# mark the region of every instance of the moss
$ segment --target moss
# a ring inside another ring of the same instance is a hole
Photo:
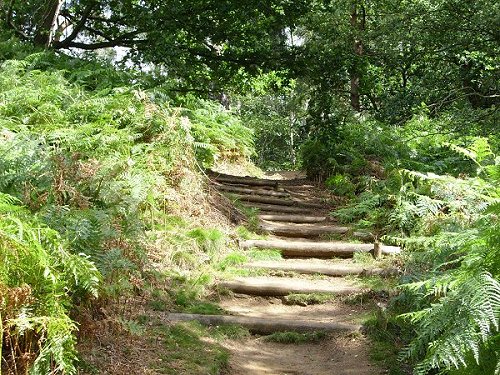
[[[313,293],[309,294],[290,294],[284,297],[283,300],[284,303],[290,305],[298,305],[305,306],[313,304],[322,304],[331,301],[335,298],[334,295],[327,293]]]
[[[326,338],[327,334],[322,331],[318,331],[305,333],[301,333],[290,331],[285,332],[276,332],[270,335],[264,337],[265,341],[281,343],[288,344],[297,344],[314,342],[318,342]]]

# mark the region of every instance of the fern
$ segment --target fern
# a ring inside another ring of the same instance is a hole
[[[251,129],[243,125],[239,117],[230,111],[217,104],[206,101],[200,100],[191,104],[194,108],[188,111],[188,115],[192,123],[192,133],[195,141],[194,145],[197,152],[198,157],[205,166],[210,166],[219,160],[229,159],[248,158],[254,154],[253,133]]]
[[[425,359],[416,366],[414,374],[427,374],[430,369],[446,369],[467,367],[467,355],[471,353],[477,364],[481,361],[480,350],[494,333],[498,332],[500,315],[500,283],[487,273],[480,273],[473,276],[468,274],[454,275],[446,280],[434,280],[428,293],[435,296],[444,296],[436,303],[425,309],[403,315],[415,324],[418,335],[403,353],[403,357],[416,357],[425,353]],[[407,288],[423,287],[418,283],[405,286]]]
[[[414,373],[423,375],[435,371],[447,372],[469,369],[470,373],[493,373],[500,363],[500,350],[493,343],[499,332],[500,310],[500,225],[498,218],[500,213],[500,192],[496,178],[484,179],[480,177],[463,179],[406,171],[402,175],[410,181],[402,191],[399,206],[413,213],[411,218],[416,225],[413,230],[416,236],[394,239],[413,251],[412,265],[414,276],[420,276],[421,280],[401,286],[414,300],[414,311],[400,315],[412,324],[416,335],[402,354],[403,359],[412,359],[416,361]],[[479,166],[496,159],[487,145],[479,140],[473,150],[457,150],[463,155],[474,158]],[[491,169],[500,167],[497,162]]]
[[[197,101],[188,109],[170,107],[165,92],[144,89],[145,82],[138,80],[131,86],[131,75],[92,63],[68,59],[45,52],[27,56],[22,60],[6,60],[0,64],[0,199],[0,312],[4,332],[20,342],[21,334],[41,344],[31,352],[25,346],[19,350],[37,358],[30,364],[32,372],[47,373],[54,369],[67,373],[74,372],[74,333],[76,325],[68,316],[73,304],[96,296],[99,280],[103,280],[99,289],[101,298],[117,299],[134,291],[131,279],[142,280],[147,263],[146,250],[158,246],[153,241],[159,229],[168,233],[164,242],[169,251],[166,257],[173,269],[177,263],[193,269],[215,259],[223,243],[222,235],[215,231],[195,231],[185,234],[187,224],[165,224],[172,214],[184,210],[177,190],[193,184],[201,191],[199,176],[193,176],[196,155],[207,164],[218,159],[248,158],[253,152],[252,133],[234,113],[208,101]],[[27,284],[26,294],[37,297],[37,306],[30,301],[5,311],[1,295],[23,292]],[[7,366],[21,365],[21,359],[8,356]],[[51,304],[48,296],[57,296]],[[75,64],[83,69],[71,69]]]
[[[31,369],[36,373],[49,373],[54,370],[70,374],[75,373],[75,341],[74,333],[77,327],[68,315],[72,300],[66,291],[71,290],[73,299],[82,300],[97,295],[100,278],[95,266],[85,256],[70,254],[58,233],[40,223],[34,216],[18,205],[18,200],[0,192],[0,289],[2,293],[0,297],[0,314],[4,333],[2,339],[10,337],[9,345],[13,352],[33,352],[37,355]],[[11,352],[5,352],[2,363],[11,363],[17,359],[7,357]],[[30,340],[20,340],[21,337],[33,338],[37,345],[31,348]]]

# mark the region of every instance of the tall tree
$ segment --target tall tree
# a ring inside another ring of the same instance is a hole
[[[37,45],[49,47],[52,43],[56,35],[58,23],[57,23],[64,0],[47,0],[42,6],[42,11],[38,20],[36,29],[35,34],[33,38],[35,44]]]
[[[254,0],[238,3],[228,0],[194,0],[190,1],[172,0],[161,1],[157,0],[142,2],[134,0],[73,0],[69,1],[53,0],[11,0],[0,4],[4,18],[4,25],[12,29],[23,38],[37,44],[56,49],[74,48],[84,50],[92,50],[117,46],[130,48],[130,56],[136,60],[163,66],[170,77],[179,79],[186,88],[209,91],[213,88],[226,85],[244,72],[252,74],[285,66],[293,62],[293,55],[287,40],[286,30],[295,27],[300,17],[309,10],[306,1],[273,0],[268,2]]]
[[[362,37],[362,33],[364,32],[366,25],[366,11],[363,2],[358,0],[353,0],[352,5],[352,9],[350,17],[350,21],[352,28],[352,32],[354,36],[353,45],[353,50],[355,57],[355,59],[350,72],[350,102],[353,109],[358,112],[361,110],[360,93],[360,74],[361,74],[359,65],[356,58],[361,58],[364,52],[364,47]]]

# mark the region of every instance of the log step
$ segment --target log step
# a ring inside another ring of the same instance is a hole
[[[303,274],[320,274],[330,276],[336,276],[359,275],[365,276],[380,275],[394,275],[398,272],[396,268],[386,268],[360,265],[349,263],[340,264],[321,262],[305,262],[299,263],[292,261],[282,260],[284,261],[259,261],[248,263],[243,265],[244,268],[257,269],[262,269],[278,271],[295,272]]]
[[[280,180],[272,180],[260,179],[248,177],[239,177],[235,176],[231,177],[223,176],[219,176],[215,175],[214,178],[217,182],[221,183],[239,185],[258,186],[269,187],[277,189],[279,185]]]
[[[244,240],[239,243],[240,247],[244,249],[254,248],[275,249],[280,250],[284,256],[297,257],[313,257],[320,258],[343,257],[352,257],[353,253],[358,252],[372,252],[374,248],[374,244],[361,244],[342,242],[325,242],[303,241],[294,241],[286,240],[272,239],[270,240]],[[401,252],[400,247],[392,246],[380,245],[383,254],[397,254]]]
[[[295,188],[312,188],[315,186],[306,178],[282,179],[271,179],[259,178],[248,176],[238,176],[230,175],[212,171],[207,171],[209,176],[214,180],[224,183],[231,184],[240,185],[259,186],[276,188],[278,186],[289,186]]]
[[[351,228],[346,226],[342,226],[318,224],[290,223],[281,223],[263,222],[259,225],[261,230],[278,236],[295,237],[304,238],[317,237],[323,235],[329,235],[336,234],[340,235],[345,234],[351,230]]]
[[[240,277],[232,280],[222,281],[218,285],[237,293],[264,296],[285,296],[294,293],[306,294],[313,293],[329,293],[337,295],[346,295],[358,293],[363,291],[361,288],[344,280],[337,280],[333,283],[328,280],[311,280],[291,278],[273,277]]]
[[[252,195],[256,195],[276,197],[289,198],[290,194],[285,192],[270,190],[262,189],[256,188],[258,189],[247,188],[228,185],[218,184],[214,186],[219,190],[227,192],[232,193]]]
[[[240,201],[252,202],[259,203],[275,205],[280,206],[289,206],[309,208],[325,208],[324,204],[317,203],[300,200],[288,199],[255,195],[248,195],[238,194],[237,197]]]
[[[242,202],[243,205],[247,207],[260,209],[260,211],[273,212],[287,213],[298,214],[314,214],[313,210],[309,208],[298,207],[290,206],[282,206],[278,205],[266,204],[250,202]]]
[[[252,334],[270,334],[276,332],[284,332],[288,331],[303,332],[321,331],[330,332],[355,332],[361,329],[360,325],[341,322],[327,322],[292,319],[266,318],[240,316],[218,315],[207,315],[179,313],[170,313],[165,316],[165,320],[171,323],[187,321],[197,321],[203,325],[214,326],[224,324],[233,324],[240,325],[247,328]]]
[[[328,221],[326,216],[318,216],[296,215],[286,215],[277,213],[271,214],[262,214],[257,216],[262,220],[279,222],[298,223],[316,223]]]

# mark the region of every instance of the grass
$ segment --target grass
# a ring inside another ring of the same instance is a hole
[[[238,237],[244,240],[263,239],[265,239],[265,236],[261,235],[258,234],[253,231],[249,230],[247,227],[239,225],[235,230]]]
[[[283,300],[284,303],[290,305],[298,305],[305,306],[315,304],[321,304],[329,302],[335,299],[334,295],[327,293],[312,293],[308,294],[290,294],[284,297]]]
[[[216,269],[220,270],[221,271],[225,271],[227,268],[237,266],[245,263],[248,261],[248,257],[240,252],[236,251],[227,255],[216,265]]]
[[[208,328],[213,337],[219,340],[230,339],[236,340],[245,338],[250,336],[250,333],[248,329],[239,325],[235,324],[223,324]]]
[[[183,375],[201,375],[209,374],[213,375],[220,374],[227,370],[229,361],[229,353],[219,344],[209,338],[212,334],[208,328],[202,326],[196,322],[179,323],[174,326],[162,326],[158,328],[158,338],[161,342],[162,349],[160,353],[160,357],[162,365],[155,369],[157,371],[162,374]]]
[[[398,284],[398,277],[384,277],[375,275],[373,276],[365,276],[354,279],[360,282],[364,286],[375,292],[382,292],[391,293]]]
[[[326,333],[322,331],[317,331],[305,333],[300,333],[292,331],[288,331],[284,332],[276,332],[270,335],[264,337],[264,340],[270,342],[274,342],[286,344],[291,344],[314,343],[319,342],[327,337]]]
[[[219,315],[224,314],[225,311],[219,306],[213,303],[209,302],[196,302],[192,305],[187,307],[184,311],[188,313],[196,314],[213,315]]]
[[[228,193],[226,195],[237,209],[245,215],[247,219],[247,223],[245,227],[249,231],[245,234],[251,235],[251,237],[255,238],[255,235],[251,233],[258,233],[260,230],[260,220],[258,216],[260,210],[257,208],[249,207],[243,204],[237,195],[232,194]],[[250,238],[246,238],[242,237],[245,239],[252,239]]]
[[[354,252],[353,255],[353,263],[361,264],[366,265],[372,265],[378,261],[369,253],[365,252]]]
[[[261,249],[251,248],[245,252],[246,256],[250,259],[255,261],[264,260],[282,260],[283,258],[280,251],[279,250],[271,249]]]
[[[379,318],[373,314],[364,322],[364,325],[371,342],[370,349],[370,359],[375,362],[380,366],[387,369],[387,374],[392,375],[406,375],[411,374],[411,369],[407,366],[402,364],[398,359],[398,355],[401,349],[402,345],[398,336],[398,332],[396,332],[393,325],[387,325],[387,322],[381,322]]]
[[[228,268],[226,271],[225,276],[226,278],[237,277],[250,277],[265,276],[269,275],[269,274],[268,270],[260,269],[242,268],[238,268],[234,267],[232,268]]]

